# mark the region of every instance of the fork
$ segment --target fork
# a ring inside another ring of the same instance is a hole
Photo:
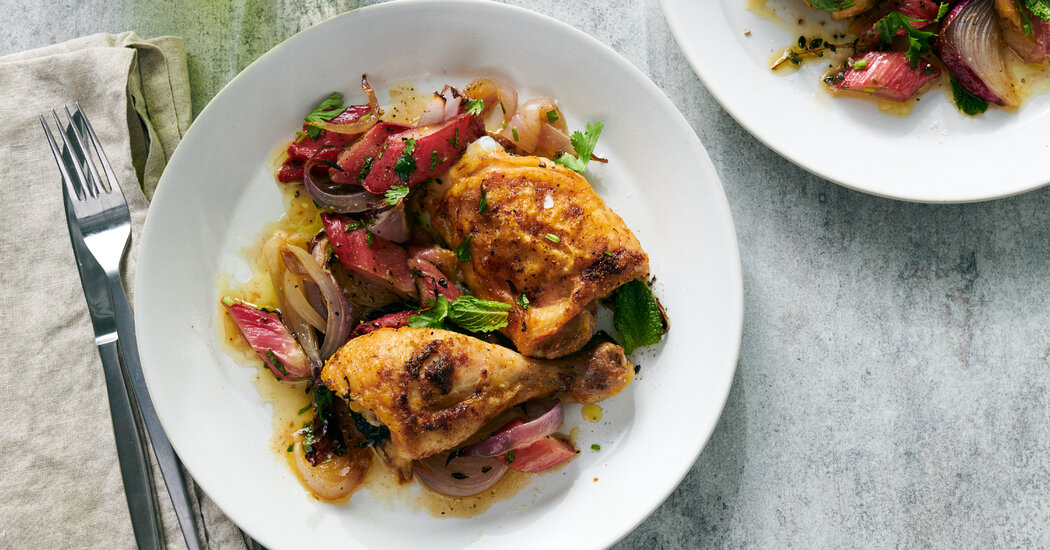
[[[114,172],[89,121],[77,103],[74,114],[64,109],[69,122],[67,132],[59,132],[67,154],[61,152],[45,118],[40,119],[64,181],[67,205],[71,204],[74,216],[70,226],[76,225],[83,240],[73,239],[75,251],[80,243],[104,272],[105,286],[110,308],[107,323],[111,330],[101,336],[95,327],[101,355],[104,346],[119,347],[123,370],[106,374],[120,462],[137,541],[140,548],[161,546],[159,522],[147,469],[145,480],[148,486],[144,498],[138,490],[129,490],[142,482],[140,458],[145,461],[144,448],[133,449],[130,441],[122,441],[125,437],[142,445],[138,435],[143,426],[149,437],[189,550],[200,550],[200,545],[180,463],[160,424],[143,377],[136,341],[133,314],[121,281],[119,269],[130,240],[130,212]],[[138,425],[130,435],[125,428],[122,438],[117,425],[126,426],[128,412]],[[105,176],[98,172],[86,141],[91,143]],[[110,386],[124,386],[127,398],[113,397],[118,391]],[[142,418],[125,409],[124,400],[130,401],[130,409],[136,406]],[[56,111],[51,113],[59,129],[64,128]],[[123,385],[125,375],[131,384],[130,389]],[[126,463],[131,473],[131,479],[124,472]],[[110,325],[115,324],[115,335]],[[85,293],[89,293],[85,280]]]

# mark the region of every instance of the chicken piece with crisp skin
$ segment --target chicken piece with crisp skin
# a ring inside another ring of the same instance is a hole
[[[509,349],[459,333],[437,329],[402,327],[396,329],[384,328],[350,340],[329,359],[323,369],[321,377],[326,386],[342,398],[364,408],[390,430],[390,440],[380,449],[394,467],[406,467],[410,462],[456,447],[507,409],[532,398],[549,395],[583,403],[594,403],[615,395],[632,380],[634,372],[621,347],[611,342],[597,340],[578,354],[555,360],[529,359]]]
[[[453,166],[446,181],[430,184],[424,202],[433,226],[451,248],[464,247],[472,258],[460,265],[467,285],[478,298],[515,304],[503,332],[523,355],[553,359],[576,351],[589,341],[596,325],[597,301],[625,283],[648,276],[648,257],[635,236],[619,216],[608,207],[583,176],[541,157],[509,155],[490,138],[482,138],[470,146],[458,163]]]

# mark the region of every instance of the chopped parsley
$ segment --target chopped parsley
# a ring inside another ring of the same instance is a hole
[[[433,150],[430,157],[431,161],[429,170],[432,172],[434,171],[438,163],[439,163],[437,151]]]
[[[454,251],[458,261],[462,263],[471,261],[472,258],[469,246],[472,236],[472,234],[468,234],[466,238],[461,243]]]
[[[623,338],[623,345],[627,354],[632,353],[636,348],[657,343],[667,329],[659,305],[650,288],[641,280],[634,280],[621,287],[616,294],[615,301],[614,326]]]
[[[384,200],[388,204],[392,206],[396,205],[410,193],[410,188],[406,185],[395,185],[386,191]]]
[[[525,310],[529,309],[529,301],[525,293],[521,293],[518,298],[517,304]]]
[[[473,115],[480,115],[484,109],[484,101],[481,99],[472,99],[466,102],[466,111]]]
[[[954,99],[958,109],[967,115],[972,117],[984,113],[988,107],[988,102],[982,99],[964,88],[956,79],[952,78],[951,80]]]
[[[222,300],[223,303],[227,306],[232,306],[236,303],[234,299],[233,298],[229,296],[225,296]]]
[[[552,108],[552,110],[546,112],[546,117],[548,121],[548,122],[553,123],[559,120],[558,114],[556,110]]]
[[[312,408],[312,404],[308,404],[302,408],[298,411],[298,414],[302,414],[306,412]]]
[[[374,239],[372,233],[366,229],[365,231],[366,239],[366,245],[367,247],[371,247],[374,241]]]
[[[903,28],[908,38],[909,45],[906,56],[912,68],[917,68],[919,60],[922,54],[930,51],[932,39],[937,36],[935,32],[922,31],[915,28],[911,23],[923,21],[923,20],[906,16],[897,11],[893,11],[875,23],[875,27],[880,41],[883,45],[888,47],[899,30]]]
[[[480,199],[478,207],[478,214],[483,214],[487,209],[487,195],[485,190],[484,185],[480,185]]]
[[[548,232],[545,236],[546,239],[550,241],[555,243],[559,243],[561,242],[561,238],[553,234],[549,233]]]
[[[416,169],[416,163],[412,154],[416,147],[416,140],[412,138],[406,138],[405,145],[402,153],[395,163],[394,167],[394,171],[403,182],[408,182],[412,174]]]
[[[943,2],[939,4],[938,12],[934,20],[935,23],[940,21],[950,10],[950,4],[947,2]]]
[[[272,349],[269,349],[266,353],[266,358],[270,363],[272,367],[285,376],[289,376],[289,374],[280,360],[277,358]]]
[[[838,11],[852,7],[856,4],[851,0],[809,0],[809,4],[815,9],[826,12],[833,12]]]
[[[512,450],[504,454],[505,460],[506,458],[507,463],[511,463],[514,461],[515,457],[515,452]]]
[[[374,161],[373,157],[367,156],[369,157],[365,157],[364,161],[358,175],[358,180],[363,182],[371,170]]]
[[[334,92],[308,115],[303,119],[308,123],[313,122],[330,121],[336,117],[344,111],[343,104],[343,94]],[[319,137],[322,130],[316,126],[308,125],[306,131],[310,138],[315,139]]]
[[[855,70],[862,70],[866,68],[868,61],[865,59],[861,59],[855,62],[854,61],[853,68]]]
[[[287,452],[292,452],[294,447],[294,443],[292,444],[290,444],[287,449]]]
[[[616,257],[614,256],[616,255],[609,251],[604,251],[603,254],[610,257]]]
[[[459,147],[459,128],[455,128],[455,132],[453,137],[446,140],[453,148],[458,149]]]
[[[599,451],[601,450],[601,446],[598,444],[592,444],[591,447],[591,449],[595,451]]]
[[[1045,21],[1050,19],[1050,0],[1025,0],[1025,6],[1036,16]]]
[[[345,226],[344,230],[347,234],[363,227],[365,225],[359,220],[355,220],[350,222]]]
[[[513,128],[511,129],[514,141],[519,141],[519,136],[518,132],[516,128]]]
[[[569,153],[563,153],[555,162],[573,170],[577,172],[582,173],[586,167],[594,150],[597,141],[603,128],[602,122],[595,122],[586,124],[585,132],[581,134],[579,131],[573,132],[570,141],[578,156],[574,156]]]

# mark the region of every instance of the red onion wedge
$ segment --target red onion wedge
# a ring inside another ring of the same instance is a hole
[[[376,213],[375,220],[369,227],[370,231],[374,234],[385,239],[398,243],[406,242],[410,236],[410,229],[403,200],[396,205],[380,212]]]
[[[561,427],[563,420],[563,407],[560,401],[555,400],[545,406],[541,413],[533,420],[517,425],[512,421],[509,428],[504,427],[493,435],[479,443],[463,448],[456,452],[457,456],[470,457],[490,457],[502,455],[512,450],[527,446],[555,432]]]
[[[309,377],[312,372],[306,356],[277,313],[225,296],[223,300],[224,306],[248,342],[275,376],[281,380],[295,380]]]
[[[921,59],[917,67],[913,69],[904,52],[890,52],[872,51],[866,53],[860,58],[851,60],[846,70],[836,76],[828,77],[825,81],[833,88],[846,91],[859,92],[894,101],[906,101],[932,80],[940,74],[940,69]]]
[[[327,305],[325,336],[319,353],[322,360],[326,360],[349,339],[350,333],[356,322],[356,314],[348,302],[331,274],[323,270],[308,252],[298,247],[286,245],[281,248],[281,256],[288,270],[297,276],[316,284],[324,297]]]
[[[277,232],[264,243],[262,252],[278,303],[282,313],[282,319],[285,325],[291,332],[299,343],[309,360],[311,369],[323,367],[323,362],[318,351],[317,335],[313,327],[298,314],[295,308],[291,306],[283,285],[286,269],[280,254],[280,248],[286,245],[289,236],[281,232]]]
[[[417,310],[408,310],[406,311],[389,314],[370,321],[366,321],[359,324],[353,329],[353,336],[359,336],[373,332],[382,328],[397,328],[407,326],[410,318],[419,314]]]
[[[360,117],[357,121],[345,124],[336,124],[324,121],[313,121],[306,123],[334,133],[343,134],[359,134],[366,131],[378,122],[379,118],[383,112],[379,106],[378,100],[372,88],[368,83],[366,75],[362,75],[361,85],[369,100],[368,105],[370,109],[369,113]]]
[[[380,207],[384,204],[384,196],[370,193],[360,187],[337,184],[326,178],[313,173],[312,166],[318,162],[316,159],[311,159],[305,166],[303,177],[304,186],[311,198],[323,208],[337,213],[358,213]]]
[[[441,494],[452,497],[465,497],[478,494],[490,488],[498,482],[508,470],[508,466],[500,459],[488,457],[455,457],[448,461],[444,455],[436,455],[416,462],[415,474],[426,487]]]
[[[951,74],[962,87],[986,101],[1001,105],[1015,106],[1020,102],[1010,75],[1004,63],[1001,50],[1002,34],[993,0],[964,0],[955,5],[944,20],[941,33],[935,44],[936,52]]]

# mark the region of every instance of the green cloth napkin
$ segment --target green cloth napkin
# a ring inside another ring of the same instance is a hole
[[[0,58],[0,179],[3,183],[3,214],[0,219],[0,359],[3,382],[0,386],[0,416],[5,422],[0,434],[0,503],[0,548],[133,548],[134,539],[118,465],[101,366],[64,219],[59,173],[36,116],[79,102],[100,137],[132,212],[132,243],[124,275],[130,293],[144,214],[164,167],[191,121],[189,78],[182,39],[170,36],[144,41],[131,32],[114,35],[100,34]],[[206,548],[245,548],[241,532],[190,482],[200,530]],[[185,548],[159,469],[153,468],[168,548]]]

